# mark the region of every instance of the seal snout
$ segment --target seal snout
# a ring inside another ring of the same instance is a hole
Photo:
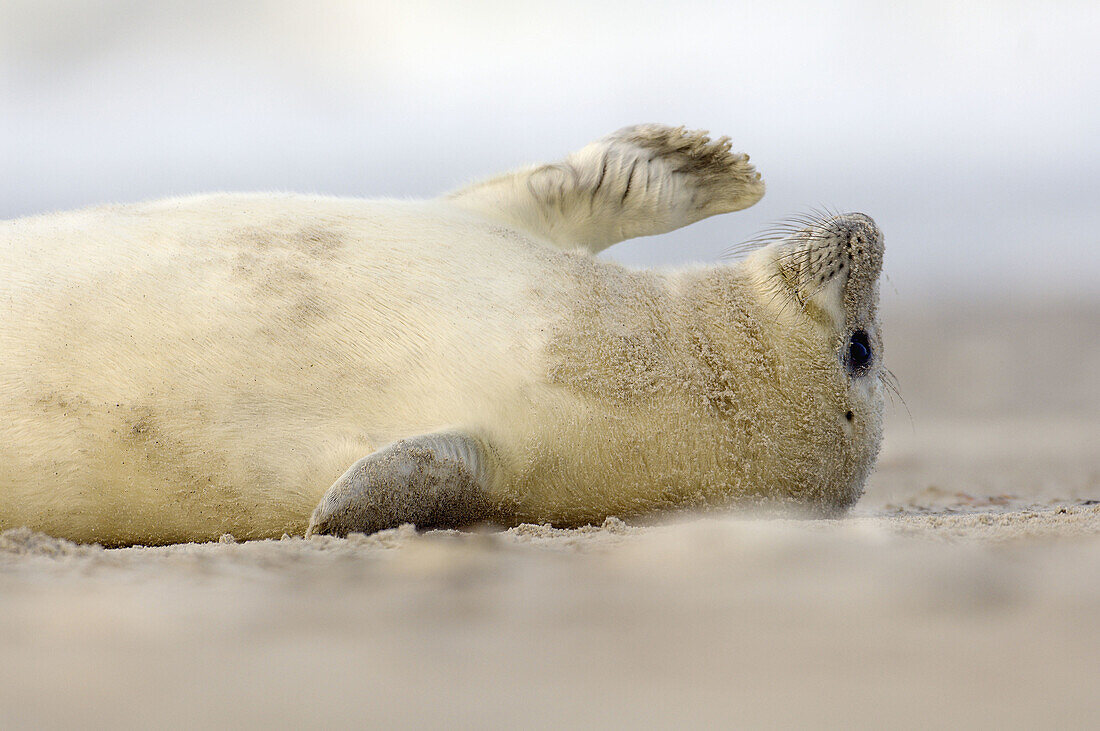
[[[800,284],[812,290],[822,288],[834,281],[847,288],[858,288],[875,281],[881,269],[883,246],[882,234],[872,218],[862,213],[848,213],[823,220],[805,232],[799,247],[804,253],[802,258],[804,265],[799,273]]]
[[[843,253],[847,259],[854,263],[881,265],[882,253],[882,234],[873,219],[863,213],[850,213],[835,218],[831,223],[837,238],[843,242]]]
[[[863,213],[851,213],[814,220],[781,244],[780,264],[785,268],[788,279],[805,301],[835,282],[843,284],[858,273],[864,278],[869,274],[872,279],[877,277],[882,257],[882,235],[874,221]]]
[[[848,264],[848,276],[845,284],[847,305],[851,308],[857,301],[875,297],[872,293],[882,268],[884,249],[883,235],[873,219],[863,213],[852,213],[839,217],[836,222],[838,243],[837,252],[842,261]]]
[[[861,327],[872,329],[874,303],[877,299],[877,284],[882,265],[884,246],[882,233],[871,217],[859,212],[841,214],[818,214],[793,218],[781,239],[775,240],[747,260],[747,265],[770,287],[777,287],[779,310],[784,311],[791,303],[797,303],[797,309],[827,316],[838,333]]]

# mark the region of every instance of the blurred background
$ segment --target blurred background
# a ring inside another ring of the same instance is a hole
[[[269,0],[2,0],[0,15],[0,219],[95,204],[216,190],[280,190],[354,196],[431,196],[518,164],[552,160],[626,124],[654,121],[708,129],[751,154],[768,182],[768,195],[756,207],[655,238],[625,242],[605,254],[633,266],[719,260],[726,247],[791,214],[820,206],[871,213],[887,234],[887,258],[883,293],[888,363],[899,377],[908,408],[895,404],[877,483],[883,496],[903,481],[913,489],[979,490],[991,464],[1034,487],[1036,480],[1071,482],[1075,492],[1100,487],[1100,458],[1094,456],[1100,405],[1100,41],[1100,5],[1095,0],[881,3],[861,0],[742,2],[600,2]]]

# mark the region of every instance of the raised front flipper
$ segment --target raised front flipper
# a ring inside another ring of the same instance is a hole
[[[354,464],[332,485],[314,511],[306,535],[325,534],[343,536],[351,532],[369,533],[411,522],[419,528],[459,527],[490,519],[494,516],[485,489],[489,474],[488,461],[481,446],[472,438],[457,432],[441,432],[400,440],[365,457]]]
[[[765,185],[745,154],[733,153],[728,137],[712,141],[705,132],[650,124],[624,128],[567,156],[563,161],[520,169],[459,190],[447,196],[450,201],[565,248],[584,248],[596,253],[626,238],[664,233],[716,214],[748,208],[763,196]]]

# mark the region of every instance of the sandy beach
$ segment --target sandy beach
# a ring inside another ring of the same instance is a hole
[[[891,406],[886,445],[864,498],[847,519],[824,521],[709,514],[631,526],[616,519],[576,531],[524,525],[506,531],[417,533],[409,527],[370,536],[211,544],[113,550],[76,545],[16,528],[0,535],[0,727],[397,726],[499,727],[719,725],[730,727],[1095,727],[1100,718],[1100,377],[1100,303],[1017,302],[982,307],[961,302],[885,308],[886,360],[901,382],[905,403]]]

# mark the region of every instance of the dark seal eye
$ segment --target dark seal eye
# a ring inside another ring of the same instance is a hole
[[[848,366],[850,371],[855,372],[859,372],[867,368],[873,359],[872,349],[866,332],[862,330],[857,330],[851,334],[848,349]]]

